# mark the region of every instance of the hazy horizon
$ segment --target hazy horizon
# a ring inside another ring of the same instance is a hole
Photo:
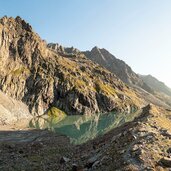
[[[171,87],[171,80],[168,80],[168,74],[171,73],[171,52],[170,48],[171,40],[171,1],[167,0],[138,0],[140,1],[132,0],[106,0],[105,2],[102,0],[95,0],[93,1],[89,0],[83,1],[75,0],[71,1],[63,0],[53,0],[49,1],[41,0],[34,1],[8,0],[4,1],[0,0],[1,5],[0,10],[0,18],[5,15],[15,17],[20,16],[29,23],[38,34],[49,43],[53,42],[61,44],[64,46],[73,46],[81,50],[90,50],[95,46],[106,49],[116,57],[123,60],[137,73],[144,75],[152,75],[170,87]]]

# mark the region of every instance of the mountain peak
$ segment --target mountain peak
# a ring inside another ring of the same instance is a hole
[[[87,57],[93,61],[99,64],[107,69],[112,72],[124,82],[131,85],[139,85],[139,86],[147,91],[151,92],[152,90],[145,84],[144,83],[135,72],[133,72],[131,68],[123,61],[119,59],[118,59],[108,51],[105,49],[100,49],[96,46],[90,51],[84,52]]]
[[[17,28],[22,28],[22,29],[30,32],[32,31],[32,27],[24,20],[19,16],[16,17],[16,18],[4,16],[4,18],[3,16],[0,20],[0,23],[4,26],[9,26],[11,30],[12,27],[16,27],[17,25]]]
[[[24,20],[21,17],[17,16],[16,18],[4,16],[4,17],[0,19],[0,56],[2,56],[2,59],[0,59],[0,65],[3,66],[10,60],[20,61],[24,62],[24,64],[30,67],[34,66],[33,65],[33,61],[37,60],[36,58],[46,57],[48,52],[46,48],[46,43],[40,38],[38,34],[37,34],[33,31],[31,26]],[[3,70],[3,68],[0,68],[0,71]]]
[[[96,46],[94,47],[93,47],[91,51],[98,50],[100,49]]]
[[[108,52],[106,49],[102,48],[102,49],[97,46],[96,46],[92,48],[90,52],[97,52],[101,54],[102,51]]]

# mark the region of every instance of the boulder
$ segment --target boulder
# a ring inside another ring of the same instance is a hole
[[[164,167],[168,167],[171,168],[171,158],[170,158],[165,157],[161,159],[160,162]]]

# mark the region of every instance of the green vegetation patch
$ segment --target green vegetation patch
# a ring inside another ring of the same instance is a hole
[[[24,73],[29,74],[30,72],[30,70],[24,67],[21,67],[16,69],[12,71],[11,70],[11,74],[15,76],[18,76]]]
[[[79,88],[83,88],[86,87],[86,84],[83,80],[79,79],[75,79],[75,86]]]
[[[66,117],[66,113],[59,109],[55,107],[51,107],[48,111],[48,113],[47,111],[48,116],[57,118],[57,119],[61,120],[65,118]]]
[[[100,81],[96,81],[96,88],[97,92],[101,92],[107,95],[111,95],[116,96],[117,93],[115,89],[108,84],[104,84],[99,80]]]

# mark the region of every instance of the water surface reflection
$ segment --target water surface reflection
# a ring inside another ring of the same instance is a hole
[[[29,126],[33,128],[42,129],[48,128],[49,130],[63,134],[69,137],[72,144],[80,144],[92,139],[109,131],[113,128],[117,127],[126,122],[133,120],[140,112],[141,111],[138,111],[130,114],[122,113],[117,113],[99,114],[95,114],[91,116],[77,116],[79,115],[65,117],[63,120],[59,120],[56,118],[48,117],[50,118],[41,117],[37,118],[33,118],[30,122]]]

